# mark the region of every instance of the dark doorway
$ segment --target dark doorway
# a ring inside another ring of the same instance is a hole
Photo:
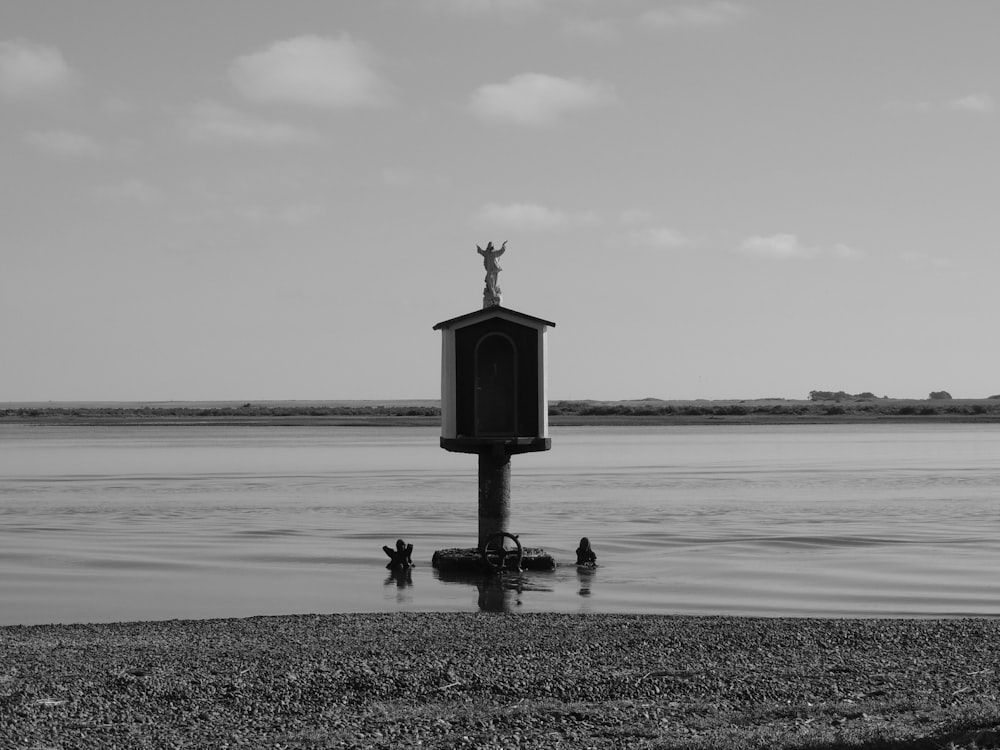
[[[517,374],[516,347],[508,336],[498,333],[492,333],[483,337],[476,346],[475,361],[475,435],[482,437],[504,436],[517,437]]]

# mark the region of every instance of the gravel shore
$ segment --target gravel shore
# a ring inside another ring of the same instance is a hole
[[[1000,711],[1000,619],[846,620],[539,614],[421,614],[397,613],[0,628],[0,745],[4,750],[66,748],[513,748],[996,748]]]

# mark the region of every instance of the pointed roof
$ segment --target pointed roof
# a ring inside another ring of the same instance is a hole
[[[524,324],[537,328],[546,327],[555,327],[555,323],[534,316],[528,315],[499,305],[495,305],[481,309],[444,321],[440,322],[433,326],[433,330],[457,328],[474,324],[494,317],[498,317]]]

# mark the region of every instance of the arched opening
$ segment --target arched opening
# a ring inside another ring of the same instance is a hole
[[[478,340],[475,351],[475,377],[474,416],[475,434],[479,437],[517,437],[517,351],[513,340],[505,334],[491,333]]]

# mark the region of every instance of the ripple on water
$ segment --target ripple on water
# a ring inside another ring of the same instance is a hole
[[[154,428],[124,432],[64,430],[52,442],[36,431],[12,438],[25,460],[0,467],[0,602],[0,624],[303,612],[509,608],[530,611],[825,615],[999,614],[1000,588],[993,573],[1000,555],[1000,521],[995,505],[1000,482],[1000,427],[893,429],[847,426],[841,428],[578,430],[557,435],[553,452],[518,458],[513,468],[510,528],[528,545],[544,547],[562,565],[551,573],[526,575],[503,582],[443,582],[429,565],[434,549],[475,546],[477,531],[476,464],[438,450],[435,430],[342,431]],[[414,543],[416,567],[407,576],[389,576],[382,547],[398,538]],[[584,572],[571,565],[581,536],[591,538],[600,567]]]

